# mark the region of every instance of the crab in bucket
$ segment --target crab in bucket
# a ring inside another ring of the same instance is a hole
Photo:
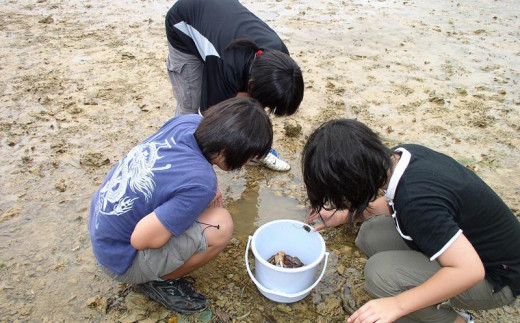
[[[271,264],[279,267],[286,268],[294,268],[303,267],[304,265],[298,257],[293,257],[289,255],[282,251],[278,251],[277,253],[270,257],[267,261]]]

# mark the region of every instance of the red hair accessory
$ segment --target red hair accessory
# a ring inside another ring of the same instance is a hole
[[[255,54],[255,56],[261,56],[264,52],[264,51],[260,49],[261,50],[258,50]]]

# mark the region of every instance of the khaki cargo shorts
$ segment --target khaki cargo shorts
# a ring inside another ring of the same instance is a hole
[[[137,284],[158,279],[160,277],[172,272],[184,264],[185,261],[190,258],[193,254],[206,251],[208,246],[207,239],[203,232],[203,229],[199,223],[195,222],[191,227],[178,237],[174,236],[162,247],[157,249],[150,249],[138,251],[130,268],[123,275],[117,275],[100,265],[101,269],[109,276],[118,281],[124,283],[135,283]]]

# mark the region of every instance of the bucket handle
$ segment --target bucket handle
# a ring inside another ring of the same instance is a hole
[[[325,260],[323,268],[321,273],[317,280],[309,287],[303,291],[291,294],[273,290],[269,289],[265,287],[256,279],[252,273],[249,265],[248,252],[250,247],[250,243],[252,239],[252,236],[249,236],[248,241],[246,248],[245,255],[245,261],[248,273],[250,277],[255,284],[259,289],[265,293],[274,294],[274,295],[289,298],[294,298],[309,293],[320,281],[324,275],[328,260],[329,252],[325,252]]]

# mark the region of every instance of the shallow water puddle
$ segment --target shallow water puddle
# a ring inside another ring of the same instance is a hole
[[[275,192],[269,189],[247,189],[242,193],[241,198],[230,203],[227,208],[233,216],[235,227],[235,233],[239,235],[246,234],[253,234],[258,227],[268,222],[281,219],[289,219],[303,221],[308,214],[307,210],[303,208],[298,200],[293,198],[275,195]]]

